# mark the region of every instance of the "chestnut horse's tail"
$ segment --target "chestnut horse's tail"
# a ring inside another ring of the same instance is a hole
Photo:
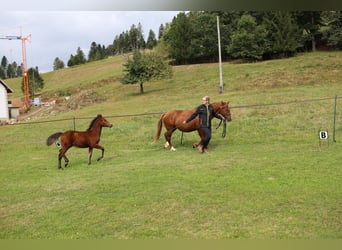
[[[46,142],[47,146],[49,146],[53,144],[63,133],[61,132],[56,132],[58,133],[52,134],[52,135],[48,137]]]
[[[157,125],[157,131],[155,135],[154,143],[155,143],[159,140],[163,124],[163,118],[165,114],[166,113],[163,113],[160,118]]]

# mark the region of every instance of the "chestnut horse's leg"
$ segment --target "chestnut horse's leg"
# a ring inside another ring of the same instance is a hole
[[[166,140],[166,142],[164,147],[165,149],[168,145],[170,147],[170,151],[176,151],[176,148],[174,148],[171,142],[171,138],[173,133],[177,128],[178,127],[174,127],[174,128],[167,130],[164,135]]]

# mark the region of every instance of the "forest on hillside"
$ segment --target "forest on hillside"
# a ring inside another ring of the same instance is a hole
[[[56,57],[53,63],[53,69],[56,70],[106,58],[112,56],[131,52],[135,50],[153,49],[159,47],[166,51],[173,64],[177,65],[184,64],[218,62],[218,41],[217,16],[219,21],[222,60],[240,59],[251,61],[265,60],[292,56],[299,52],[322,50],[342,50],[342,11],[230,11],[226,12],[220,11],[193,11],[189,12],[181,12],[169,23],[161,24],[157,35],[150,29],[145,41],[143,28],[141,24],[132,24],[130,29],[114,35],[113,44],[103,45],[93,41],[90,45],[88,56],[78,47],[75,54],[71,54],[69,59],[66,63]],[[15,62],[9,63],[6,57],[2,57],[0,69],[0,78],[4,79],[21,76],[21,66]]]

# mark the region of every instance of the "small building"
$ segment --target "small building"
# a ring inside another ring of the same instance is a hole
[[[13,92],[13,91],[1,78],[0,81],[0,121],[7,121],[10,119],[9,110],[8,99],[8,95],[12,94]]]

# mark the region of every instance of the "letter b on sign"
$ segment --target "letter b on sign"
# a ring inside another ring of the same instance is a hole
[[[322,140],[327,140],[328,138],[328,132],[326,131],[320,131],[319,134],[319,138]]]

